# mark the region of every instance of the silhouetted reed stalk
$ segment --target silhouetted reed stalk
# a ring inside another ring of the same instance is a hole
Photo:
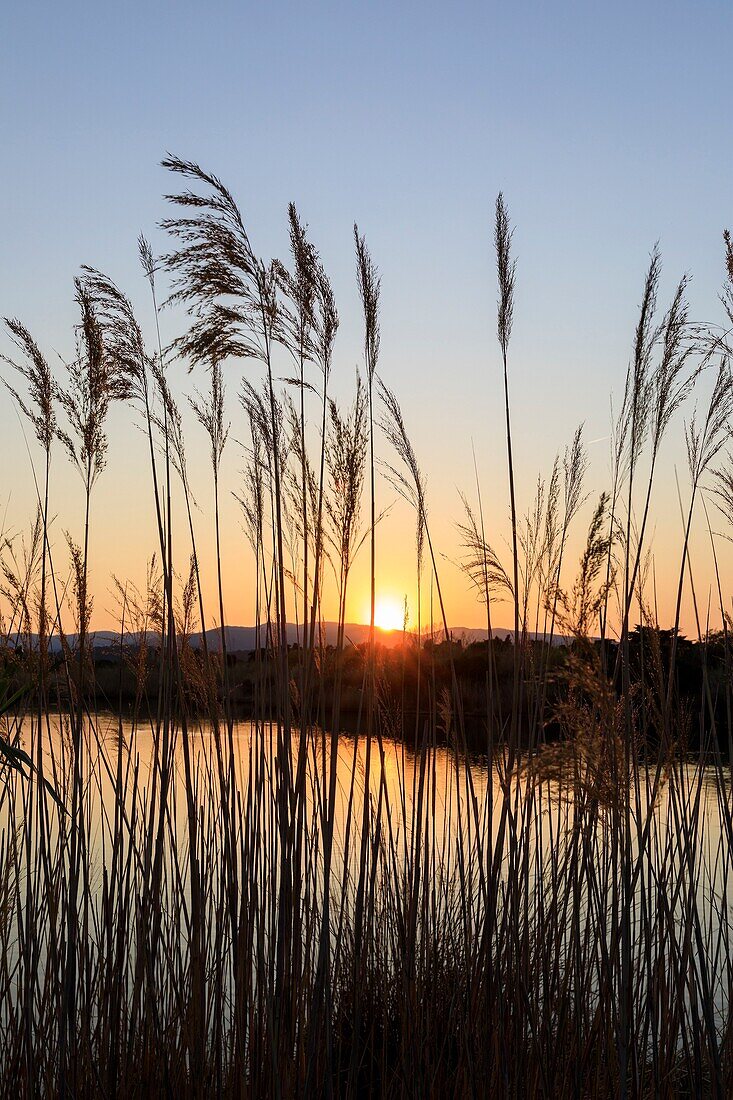
[[[694,414],[686,431],[687,455],[691,486],[689,507],[684,532],[684,537],[676,598],[667,690],[666,711],[670,710],[674,679],[675,659],[677,647],[684,580],[694,508],[701,480],[730,438],[733,413],[733,382],[728,361],[724,358],[720,363],[704,422],[699,426]]]
[[[619,417],[614,417],[611,404],[611,421],[610,450],[611,468],[608,517],[609,532],[608,549],[606,564],[606,581],[610,582],[614,566],[613,555],[613,548],[621,529],[618,513],[625,471],[624,467],[626,432],[627,407],[624,400]],[[613,586],[607,582],[606,592],[607,596],[599,611],[600,645],[600,659],[604,674],[607,669],[607,645],[609,626],[609,604]]]
[[[497,329],[502,359],[504,394],[512,540],[513,585],[514,607],[514,676],[511,724],[511,745],[515,749],[520,717],[520,605],[518,527],[510,413],[508,374],[508,351],[513,322],[516,261],[511,259],[511,243],[513,234],[503,194],[499,193],[496,201],[494,235],[494,242],[496,251],[499,292]]]
[[[81,802],[84,767],[82,759],[87,640],[91,608],[88,586],[90,511],[92,490],[106,463],[107,443],[105,424],[112,401],[126,398],[128,391],[127,381],[105,354],[101,329],[92,298],[83,282],[77,278],[75,283],[77,304],[81,313],[76,358],[68,365],[68,386],[58,389],[58,400],[69,424],[69,431],[57,429],[59,437],[82,478],[84,491],[84,531],[81,549],[69,538],[74,574],[74,589],[76,598],[78,662],[75,705],[72,712],[73,768],[69,894],[67,914],[65,973],[61,1034],[61,1067],[60,1092],[65,1095],[68,1088],[75,1092],[76,1058],[72,1058],[71,1083],[66,1080],[66,1044],[69,1031],[74,1027],[77,1010],[77,965],[78,921],[77,902],[80,870],[86,842]]]
[[[359,235],[358,226],[354,224],[357,284],[362,307],[364,328],[364,358],[366,374],[369,435],[370,508],[370,612],[368,654],[366,673],[366,754],[364,772],[364,791],[370,790],[372,739],[374,729],[375,663],[376,549],[376,495],[375,472],[373,392],[380,347],[379,305],[381,281],[366,244],[365,237]],[[359,974],[362,969],[360,956],[364,932],[365,912],[368,906],[367,889],[367,856],[370,828],[370,800],[364,797],[360,847],[359,876],[356,895],[354,924],[356,1001],[354,1007],[356,1031],[361,1025],[361,1003]],[[349,1069],[349,1081],[354,1083],[357,1063],[354,1053]],[[381,805],[382,789],[380,781],[379,799]]]
[[[44,780],[43,735],[44,713],[48,706],[46,678],[48,656],[47,583],[49,503],[51,451],[57,432],[53,377],[48,363],[30,333],[18,319],[5,319],[5,323],[22,358],[21,362],[1,357],[25,379],[28,392],[28,403],[8,382],[3,382],[20,409],[29,421],[44,454],[44,467],[41,512],[42,523],[41,572],[38,617],[38,697],[35,768],[38,778],[38,796],[35,808],[40,839],[40,857],[43,864],[46,859],[45,835],[49,820],[41,821],[45,806],[40,794]],[[28,936],[25,956],[26,974],[25,1005],[26,1052],[29,1091],[33,1091],[35,1078],[31,1035],[34,1024],[33,1008],[37,947],[32,936]],[[26,908],[30,909],[30,875],[26,882]]]
[[[315,356],[322,375],[320,453],[317,504],[315,510],[315,522],[313,588],[310,622],[309,651],[313,653],[317,620],[320,616],[321,581],[324,569],[323,550],[324,538],[323,529],[327,410],[328,406],[328,385],[332,364],[334,344],[339,324],[339,318],[331,285],[323,268],[319,265],[317,280],[318,313],[315,337]]]
[[[157,264],[150,245],[146,238],[141,234],[138,239],[138,251],[143,273],[148,283],[155,322],[157,354],[149,362],[162,408],[162,431],[165,466],[165,518],[163,543],[161,553],[164,564],[164,613],[162,619],[161,669],[169,703],[173,700],[175,668],[177,664],[177,654],[173,605],[173,530],[172,507],[172,474],[173,460],[172,445],[171,402],[165,376],[166,365],[161,336],[156,284]],[[151,463],[156,501],[156,517],[160,526],[159,508],[157,502],[157,475],[154,455],[151,450]],[[199,582],[198,565],[190,518],[190,506],[186,495],[196,574]],[[152,440],[151,411],[146,399],[146,411],[149,439]],[[202,613],[201,622],[204,650],[206,654],[205,623]],[[164,721],[163,737],[165,750],[168,737],[167,725]],[[202,611],[202,597],[199,583],[199,602]],[[186,484],[183,491],[187,494]]]
[[[286,342],[298,372],[295,382],[299,390],[300,475],[303,558],[302,567],[302,590],[303,612],[302,627],[303,648],[307,653],[309,572],[309,536],[305,401],[306,384],[305,375],[305,363],[314,357],[313,334],[314,334],[318,268],[316,253],[306,236],[306,229],[299,217],[295,206],[292,202],[288,209],[291,257],[293,264],[292,274],[282,265],[278,265],[277,274],[285,296],[292,305],[292,312],[283,312],[283,326],[287,333]]]
[[[214,496],[215,539],[217,572],[217,588],[219,609],[221,648],[226,692],[228,697],[227,672],[227,651],[222,574],[219,479],[222,456],[229,434],[230,426],[225,420],[224,402],[225,398],[225,390],[219,361],[215,359],[210,368],[210,391],[205,399],[198,395],[189,399],[192,408],[197,419],[209,437]],[[202,627],[205,633],[205,623]]]
[[[5,380],[4,384],[30,423],[44,456],[44,467],[42,497],[43,540],[41,564],[41,581],[38,632],[39,640],[40,705],[44,703],[44,680],[47,634],[46,585],[46,574],[48,555],[48,533],[51,450],[57,431],[53,378],[48,363],[28,330],[19,320],[6,318],[5,323],[18,350],[24,358],[19,362],[3,356],[1,360],[7,363],[25,379],[28,391],[28,402]]]
[[[334,566],[337,572],[338,610],[336,651],[329,758],[323,774],[328,788],[324,792],[322,813],[324,841],[323,866],[323,899],[315,984],[314,1016],[316,1020],[331,1001],[330,970],[332,943],[331,898],[333,857],[336,822],[339,737],[347,590],[349,577],[354,560],[366,537],[360,530],[360,514],[368,442],[367,398],[358,374],[354,404],[345,417],[331,400],[330,405],[330,429],[324,450],[330,491],[324,502],[330,528],[329,539],[332,545]],[[308,1053],[308,1082],[313,1083],[315,1048],[312,1041]],[[324,1026],[330,1035],[331,1021],[327,1011]],[[351,828],[350,814],[346,830]]]
[[[587,458],[583,441],[581,424],[576,431],[571,445],[566,450],[562,461],[563,483],[561,524],[557,523],[559,488],[553,489],[553,480],[551,479],[545,522],[544,547],[546,583],[544,600],[545,616],[542,634],[544,644],[541,651],[544,659],[540,664],[539,678],[541,687],[536,715],[532,723],[538,739],[542,737],[547,703],[548,669],[555,635],[564,559],[570,527],[583,503],[583,483],[587,468]],[[549,627],[546,619],[549,610]],[[606,582],[610,585],[610,574]]]
[[[658,332],[654,325],[661,261],[658,249],[654,247],[644,285],[633,347],[632,361],[628,369],[621,418],[623,426],[619,443],[626,448],[626,463],[627,497],[625,522],[624,555],[623,618],[621,626],[622,654],[622,670],[624,678],[624,698],[629,700],[628,635],[628,615],[634,590],[631,580],[633,567],[631,546],[633,517],[633,493],[635,485],[635,474],[648,433],[652,406],[651,363]]]
[[[487,547],[483,503],[475,451],[472,447],[478,506],[478,525],[466,499],[462,498],[470,526],[459,529],[469,536],[469,545],[479,550],[478,563],[481,567],[479,592],[481,592],[486,609],[488,669],[487,680],[488,730],[489,742],[489,757],[493,756],[492,747],[494,731],[494,724],[498,717],[500,728],[502,723],[501,710],[497,715],[494,699],[494,691],[496,671],[494,659],[493,632],[491,610],[491,587],[489,581],[489,548]],[[422,636],[418,627],[418,639]],[[418,584],[420,574],[418,568]]]

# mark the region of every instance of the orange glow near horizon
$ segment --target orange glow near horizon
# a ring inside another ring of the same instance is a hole
[[[388,597],[377,597],[375,607],[375,624],[380,630],[387,631],[402,630],[404,623],[404,605],[394,598]]]

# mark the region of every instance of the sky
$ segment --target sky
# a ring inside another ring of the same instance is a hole
[[[171,183],[159,163],[166,150],[197,161],[228,183],[244,212],[255,247],[265,257],[287,252],[286,204],[295,200],[334,284],[341,320],[334,365],[334,396],[349,401],[356,367],[363,366],[361,326],[354,271],[352,225],[357,220],[382,275],[381,374],[400,400],[427,481],[431,525],[452,624],[478,626],[484,616],[456,565],[460,489],[475,497],[474,452],[492,541],[506,552],[508,504],[492,229],[494,197],[502,189],[516,228],[517,286],[510,378],[519,508],[527,509],[536,484],[582,420],[589,451],[588,501],[570,547],[577,560],[591,506],[608,483],[610,400],[620,401],[648,254],[657,240],[663,253],[662,304],[684,271],[691,273],[691,315],[721,324],[722,229],[733,223],[730,70],[733,10],[725,0],[517,3],[159,3],[104,5],[69,1],[4,5],[0,17],[0,127],[5,169],[0,177],[0,315],[21,318],[53,361],[59,363],[73,351],[73,278],[83,262],[103,269],[128,292],[152,341],[155,323],[136,255],[136,236],[143,230],[159,253],[168,246],[159,225]],[[91,555],[96,627],[114,621],[113,575],[141,581],[156,539],[144,444],[131,410],[119,408],[111,416],[109,461],[93,500]],[[653,544],[661,618],[672,615],[682,538],[674,470],[684,499],[688,490],[681,416],[672,426],[654,506]],[[0,397],[0,501],[6,532],[26,529],[35,507],[31,462],[40,458],[8,397]],[[413,519],[398,501],[379,530],[378,589],[384,598],[414,606]],[[223,508],[226,612],[231,623],[253,620],[252,566],[234,502],[227,493]],[[81,486],[59,450],[53,468],[54,536],[61,556],[66,529],[78,540],[84,515]],[[232,430],[222,478],[236,490],[245,435],[236,396],[242,375],[257,376],[251,363],[226,364]],[[189,460],[199,507],[196,523],[211,544],[211,497],[205,440],[189,416]],[[712,577],[707,533],[696,529],[691,550],[703,606]],[[355,569],[347,616],[361,621],[369,611],[365,554]],[[176,393],[206,385],[202,370],[172,367]],[[182,332],[186,317],[170,309],[160,318],[165,340]],[[733,557],[721,542],[724,582],[733,577]],[[203,561],[207,584],[213,586],[213,556],[208,548]],[[380,505],[394,503],[395,492],[381,479]],[[693,631],[692,608],[686,596],[682,625]],[[11,354],[12,344],[0,333],[0,353]],[[703,378],[697,399],[702,406],[710,384]],[[507,625],[512,615],[507,605],[496,616]]]

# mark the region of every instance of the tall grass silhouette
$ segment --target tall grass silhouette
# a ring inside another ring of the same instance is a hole
[[[719,632],[701,622],[698,710],[681,682],[681,610],[693,527],[704,516],[714,558],[733,521],[729,329],[691,323],[683,277],[666,312],[657,310],[662,259],[655,247],[646,272],[622,405],[612,425],[610,483],[591,495],[582,426],[532,488],[518,483],[510,399],[510,349],[518,272],[507,205],[499,194],[493,223],[498,283],[497,355],[507,448],[509,540],[488,527],[480,478],[460,499],[460,565],[484,610],[488,637],[471,683],[461,673],[462,647],[452,636],[425,478],[393,380],[379,374],[381,277],[362,233],[354,226],[356,289],[362,312],[363,358],[350,403],[338,405],[331,390],[340,321],[334,291],[296,205],[287,211],[289,258],[263,261],[232,191],[195,163],[168,155],[162,163],[185,189],[168,196],[170,253],[157,259],[143,237],[138,245],[152,313],[143,319],[108,275],[85,266],[74,284],[79,315],[75,356],[56,372],[22,321],[6,319],[5,392],[32,429],[32,458],[42,463],[29,537],[1,533],[0,800],[0,1094],[87,1097],[729,1096],[733,1087],[729,906],[733,903],[730,613],[718,569]],[[102,694],[93,657],[90,584],[95,488],[106,471],[108,415],[124,402],[144,428],[156,538],[143,591],[117,577],[119,694]],[[689,473],[672,629],[660,629],[651,592],[649,531],[664,439],[675,430],[685,441]],[[382,521],[396,492],[414,510],[416,623],[389,664],[375,630],[377,559],[389,546]],[[237,715],[223,581],[222,498],[233,492],[251,558],[256,647],[251,656],[252,716]],[[185,424],[170,378],[191,371],[190,415],[208,440],[211,509],[192,497]],[[52,473],[63,452],[80,474],[84,530],[58,537]],[[367,643],[353,647],[345,629],[354,562],[369,546],[370,620]],[[183,308],[186,329],[164,348],[157,313],[166,304]],[[242,476],[231,486],[222,476],[222,455],[243,441]],[[723,304],[733,325],[733,249],[726,233]],[[201,548],[210,539],[216,564],[215,593],[202,587]],[[570,561],[574,532],[587,501],[588,527],[577,567]],[[492,637],[502,602],[512,607],[511,642]],[[337,606],[336,644],[325,644],[324,606]],[[345,733],[346,700],[358,680],[355,728]],[[132,708],[119,706],[126,672],[136,681]]]

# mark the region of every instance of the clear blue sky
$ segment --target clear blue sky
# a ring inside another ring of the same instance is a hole
[[[654,240],[662,243],[665,298],[683,269],[694,275],[691,296],[695,317],[720,320],[716,298],[723,276],[721,230],[733,221],[731,82],[733,7],[723,0],[594,3],[250,3],[6,3],[0,17],[0,136],[2,140],[0,314],[21,316],[45,348],[68,352],[74,321],[71,279],[83,261],[107,270],[146,308],[134,243],[140,229],[165,246],[157,227],[168,182],[158,163],[166,149],[198,161],[223,177],[237,194],[262,254],[284,254],[286,203],[296,200],[332,275],[343,320],[337,363],[345,395],[361,351],[350,225],[358,219],[383,274],[383,374],[402,398],[448,539],[457,483],[471,488],[471,437],[488,487],[503,465],[491,226],[494,195],[503,188],[515,223],[519,269],[512,376],[519,472],[526,502],[535,476],[584,418],[589,440],[608,434],[608,394],[621,388],[645,263]],[[136,468],[121,427],[113,434],[109,475],[118,509],[136,507]],[[17,420],[5,399],[0,404],[0,451],[4,469],[22,444]],[[98,535],[99,573],[124,572],[130,543]],[[594,485],[602,488],[606,443],[594,447]],[[22,489],[16,488],[10,514],[20,523]],[[180,329],[180,318],[166,317],[169,336]],[[113,464],[128,462],[127,484]],[[505,515],[505,498],[497,493],[496,513]],[[63,491],[76,491],[60,472]]]

